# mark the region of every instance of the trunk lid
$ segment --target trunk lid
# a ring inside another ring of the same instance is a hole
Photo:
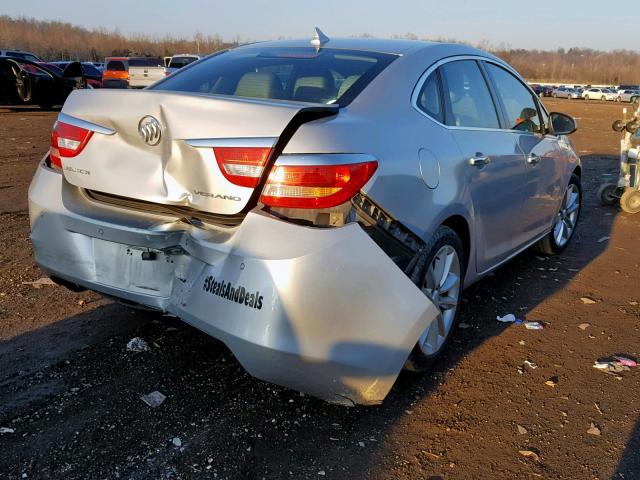
[[[244,210],[252,201],[254,190],[260,189],[274,160],[273,150],[259,185],[255,188],[240,186],[230,182],[220,171],[212,146],[239,147],[262,145],[281,148],[288,139],[279,137],[293,133],[287,126],[337,112],[338,106],[217,96],[150,90],[104,90],[77,90],[67,99],[61,114],[102,127],[102,133],[97,128],[86,146],[76,157],[62,159],[64,175],[68,183],[93,191],[160,204],[181,206],[221,215],[234,215]],[[156,145],[145,140],[139,130],[142,119],[152,116],[160,125],[160,137]],[[104,134],[105,129],[111,129],[116,133]],[[311,115],[298,116],[303,111]]]

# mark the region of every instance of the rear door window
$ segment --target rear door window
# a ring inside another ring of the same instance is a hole
[[[486,128],[499,129],[499,122],[497,112],[484,77],[477,64],[474,60],[460,60],[447,63],[440,67],[442,78],[446,111],[445,120],[446,124],[451,126],[473,128]]]
[[[499,100],[503,107],[508,124],[508,128],[512,130],[535,133],[539,133],[542,131],[537,102],[534,98],[534,94],[527,89],[521,81],[508,71],[492,63],[485,62],[484,65],[492,80]]]

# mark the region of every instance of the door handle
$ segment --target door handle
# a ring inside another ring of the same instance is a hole
[[[535,165],[539,163],[540,161],[540,157],[537,155],[532,153],[527,156],[527,163],[531,165]]]
[[[469,163],[471,166],[475,166],[477,167],[486,165],[490,163],[490,157],[486,156],[479,152],[477,152],[475,156],[471,158],[470,157]]]

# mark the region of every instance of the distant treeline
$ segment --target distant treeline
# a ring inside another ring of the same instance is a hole
[[[58,21],[43,21],[30,18],[14,18],[0,14],[0,48],[14,48],[30,51],[47,60],[78,60],[101,61],[107,56],[151,55],[158,56],[167,56],[179,53],[197,53],[206,54],[240,44],[239,37],[225,43],[219,35],[196,33],[189,39],[170,36],[124,35],[117,30],[89,29]],[[491,51],[511,64],[528,80],[542,82],[606,84],[640,83],[640,53],[628,50],[621,50],[606,52],[581,48],[559,49],[555,51],[512,49],[507,46],[493,47],[485,43],[480,48]],[[401,37],[417,39],[412,33]]]

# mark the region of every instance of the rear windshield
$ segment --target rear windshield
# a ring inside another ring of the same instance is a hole
[[[181,68],[197,60],[197,58],[193,57],[173,57],[170,61],[169,66],[171,68]]]
[[[371,81],[378,74],[395,59],[395,55],[370,52],[322,48],[319,52],[312,48],[255,48],[233,50],[212,56],[187,69],[179,71],[155,85],[152,89],[271,99],[278,99],[317,103],[346,105],[358,95]]]
[[[105,70],[114,71],[124,71],[127,69],[126,68],[123,61],[117,60],[113,60],[108,62],[105,69]]]
[[[148,58],[129,58],[129,65],[132,67],[164,67],[164,61],[159,58],[150,57]]]

